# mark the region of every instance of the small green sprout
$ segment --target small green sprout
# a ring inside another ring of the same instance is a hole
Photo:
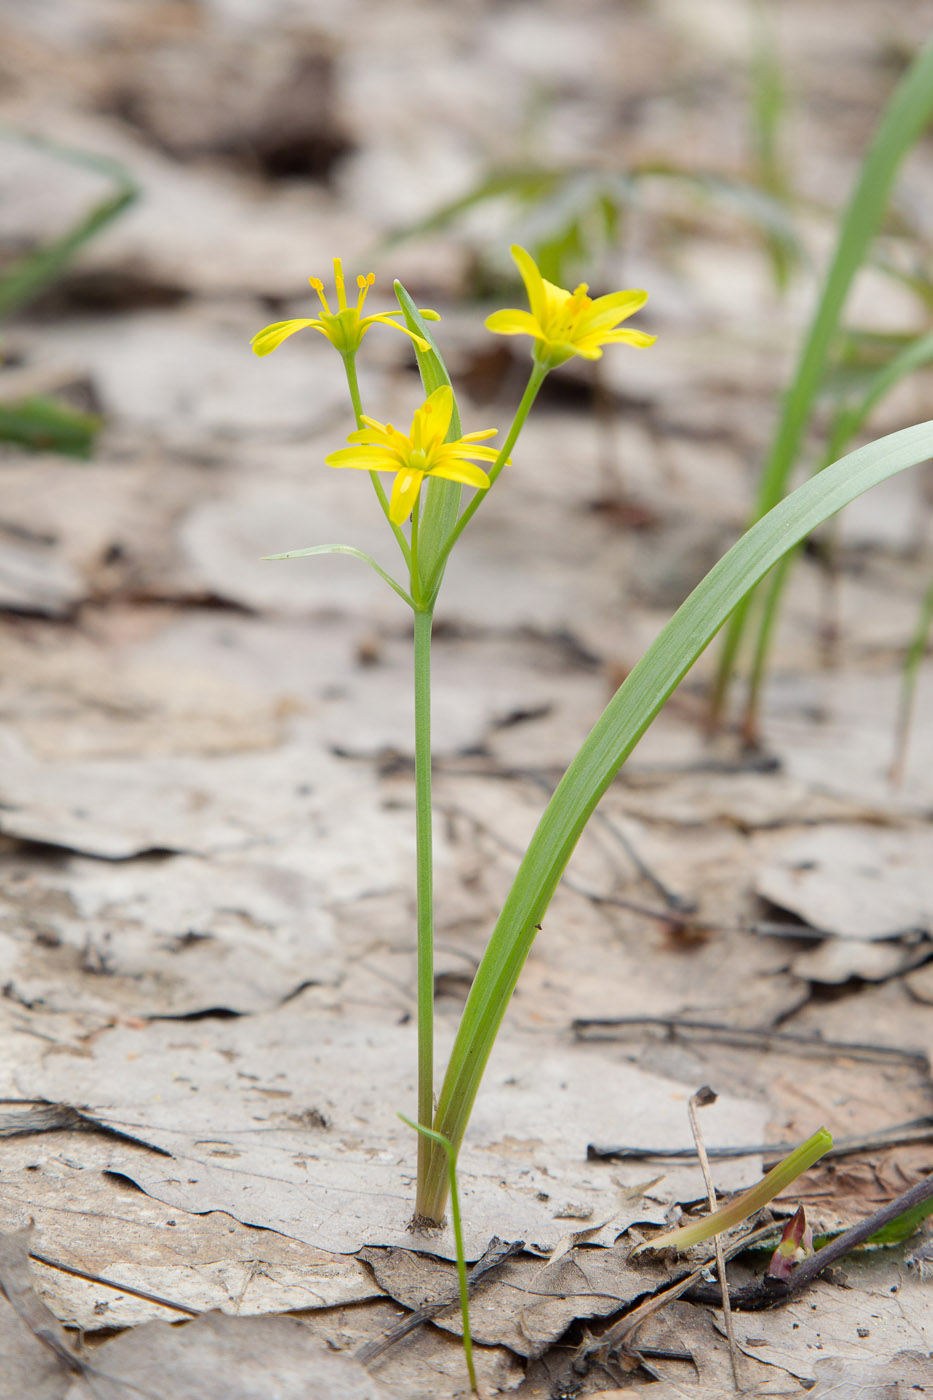
[[[668,1248],[685,1250],[741,1223],[766,1205],[819,1160],[832,1145],[832,1135],[824,1128],[820,1128],[816,1133],[784,1158],[755,1185],[727,1205],[696,1222],[665,1233],[638,1247],[638,1251]]]

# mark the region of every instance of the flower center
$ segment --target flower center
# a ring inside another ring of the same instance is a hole
[[[428,468],[427,452],[419,448],[413,448],[409,455],[409,465],[412,470],[425,472]]]

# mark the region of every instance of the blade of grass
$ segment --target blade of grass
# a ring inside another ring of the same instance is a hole
[[[0,402],[0,441],[15,443],[35,452],[49,451],[85,460],[91,456],[95,439],[102,425],[102,419],[97,415],[86,413],[44,396],[36,396],[9,402]]]
[[[756,177],[760,188],[777,201],[786,204],[790,193],[787,173],[780,151],[780,131],[785,108],[785,94],[773,17],[766,0],[752,0],[753,47],[751,69],[751,138]],[[777,228],[764,232],[778,291],[786,289],[797,251],[795,242]]]
[[[857,403],[837,414],[830,430],[830,443],[820,470],[838,457],[861,428],[875,406],[905,377],[933,359],[933,332],[911,342],[875,374],[867,390]],[[774,633],[780,614],[780,602],[800,546],[783,557],[776,567],[768,584],[756,631],[742,726],[744,741],[751,746],[756,740],[757,718]],[[912,692],[911,661],[916,643],[916,638],[905,661],[905,678],[897,727],[898,735],[905,738],[908,731]],[[927,640],[924,632],[916,665],[922,656]],[[897,774],[899,759],[895,758],[891,774]]]
[[[825,1128],[821,1128],[768,1172],[762,1180],[727,1205],[699,1220],[665,1233],[638,1247],[635,1252],[668,1248],[687,1249],[739,1224],[765,1206],[819,1160],[832,1145],[832,1136]]]
[[[868,249],[881,224],[896,175],[904,158],[933,117],[933,38],[927,42],[897,86],[877,128],[841,226],[837,245],[809,331],[802,347],[793,381],[786,395],[772,446],[761,476],[752,519],[758,520],[785,495],[826,367],[828,356],[852,281],[867,256]],[[713,720],[722,714],[746,625],[748,605],[747,600],[736,609],[725,636],[710,703]],[[768,631],[772,624],[766,615],[761,624]]]
[[[115,187],[113,193],[80,217],[63,235],[13,264],[0,281],[0,320],[13,314],[38,295],[59,276],[84,245],[130,206],[139,195],[139,188],[126,169],[118,162],[91,153],[1,128],[0,135],[27,142],[67,163],[81,166],[111,178]]]
[[[853,452],[801,486],[748,531],[700,583],[656,639],[616,693],[567,770],[544,813],[519,868],[472,985],[450,1057],[433,1126],[459,1150],[484,1069],[522,967],[573,849],[599,800],[670,695],[740,601],[776,562],[817,526],[870,487],[933,455],[933,421],[899,431]],[[421,1213],[436,1221],[442,1217],[447,1180],[442,1153],[433,1152],[421,1201]]]
[[[891,768],[891,781],[896,783],[902,781],[904,771],[919,669],[933,628],[933,579],[928,586],[921,604],[914,633],[905,656],[895,733],[895,745]]]

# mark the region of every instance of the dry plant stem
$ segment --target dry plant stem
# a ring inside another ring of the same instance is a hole
[[[716,1101],[716,1095],[710,1088],[703,1088],[691,1097],[688,1104],[688,1114],[701,1169],[707,1189],[710,1212],[715,1213],[717,1206],[717,1198],[705,1146],[698,1119],[698,1109]],[[724,1250],[721,1237],[717,1234],[714,1238],[714,1244],[718,1275],[722,1292],[722,1309],[730,1355],[730,1360],[734,1385],[737,1392],[742,1389],[738,1371],[738,1359],[726,1275]]]
[[[202,1316],[204,1310],[190,1307],[157,1295],[66,1264],[34,1251],[29,1251],[29,1258],[49,1268],[152,1303],[173,1311],[182,1313],[192,1317]]]
[[[413,1331],[456,1304],[460,1297],[459,1286],[457,1292],[418,1309],[381,1337],[364,1344],[354,1354],[356,1359],[367,1366]],[[504,1244],[498,1237],[493,1237],[483,1255],[470,1270],[467,1276],[467,1292],[469,1296],[483,1279],[504,1263],[522,1253],[525,1243],[521,1240]]]
[[[634,1336],[640,1326],[670,1303],[687,1294],[700,1283],[709,1266],[705,1263],[680,1280],[664,1288],[625,1314],[595,1341],[586,1342],[576,1354],[569,1369],[574,1377],[585,1375],[593,1364],[604,1364],[614,1352],[624,1349],[633,1355],[637,1355],[637,1348],[634,1344]],[[773,1226],[769,1225],[743,1236],[724,1250],[724,1257],[726,1262],[745,1250],[758,1244],[773,1234]]]

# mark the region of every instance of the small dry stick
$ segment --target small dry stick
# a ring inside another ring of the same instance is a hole
[[[559,1393],[562,1385],[565,1392],[596,1363],[605,1367],[613,1353],[623,1350],[635,1357],[639,1355],[634,1339],[636,1332],[652,1316],[674,1301],[695,1289],[706,1273],[708,1265],[704,1263],[676,1282],[668,1285],[626,1313],[614,1323],[597,1339],[585,1343],[575,1354],[564,1377],[556,1382],[554,1389]],[[735,1241],[724,1251],[726,1261],[745,1250],[758,1244],[775,1233],[772,1224],[751,1232]]]
[[[701,1169],[707,1189],[710,1212],[715,1213],[717,1209],[717,1199],[706,1150],[698,1119],[698,1109],[716,1102],[717,1094],[708,1086],[704,1086],[691,1097],[688,1104],[688,1114]],[[735,1339],[725,1264],[724,1252],[721,1235],[717,1234],[713,1238],[718,1276],[722,1293],[722,1308],[735,1390],[740,1393],[742,1387],[739,1375],[738,1351]]]
[[[459,1291],[455,1289],[444,1297],[413,1312],[399,1324],[381,1337],[364,1344],[354,1352],[355,1359],[366,1366],[417,1328],[459,1302]],[[522,1240],[507,1244],[494,1236],[483,1255],[469,1272],[467,1280],[468,1292],[472,1294],[473,1289],[487,1274],[508,1260],[522,1252],[526,1243]]]

